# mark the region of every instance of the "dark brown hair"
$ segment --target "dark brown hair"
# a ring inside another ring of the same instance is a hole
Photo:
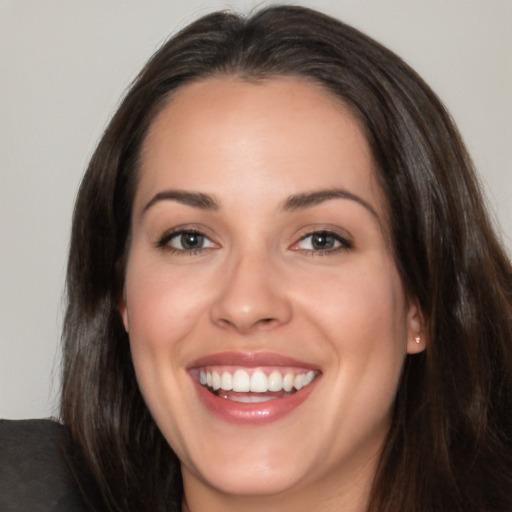
[[[322,14],[305,8],[277,6],[262,10],[247,19],[230,13],[216,13],[200,18],[171,39],[150,59],[131,87],[101,139],[82,182],[75,207],[68,269],[61,416],[68,426],[105,507],[125,512],[180,510],[182,490],[179,463],[148,412],[137,385],[127,339],[118,310],[122,289],[131,213],[142,142],[154,117],[172,92],[189,82],[228,74],[255,81],[287,74],[318,83],[349,106],[364,128],[378,168],[380,182],[387,198],[395,259],[406,290],[419,303],[428,329],[428,348],[420,355],[408,356],[396,400],[393,419],[374,482],[369,510],[377,512],[511,511],[512,496],[512,268],[489,222],[471,163],[456,128],[438,98],[414,71],[395,55],[355,29]],[[76,466],[78,478],[85,471]]]

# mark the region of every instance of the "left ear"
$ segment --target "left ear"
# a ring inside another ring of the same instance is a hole
[[[411,301],[407,313],[407,354],[415,354],[423,351],[426,347],[427,343],[425,326],[422,313],[416,302],[417,301]]]

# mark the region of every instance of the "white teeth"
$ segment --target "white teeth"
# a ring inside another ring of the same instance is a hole
[[[247,372],[243,370],[239,369],[234,372],[233,378],[233,391],[240,392],[250,392],[250,378]]]
[[[228,372],[224,372],[222,373],[221,382],[221,389],[228,391],[233,389],[233,379],[232,375]]]
[[[287,394],[295,388],[297,391],[310,384],[318,373],[312,370],[301,373],[289,370],[284,374],[275,368],[268,376],[263,370],[256,369],[251,373],[243,369],[239,368],[233,374],[229,371],[211,370],[201,369],[199,372],[199,381],[201,385],[211,388],[215,391],[221,390],[228,391],[232,390],[239,393],[246,393],[251,392],[256,393],[277,392],[284,390]],[[259,401],[257,400],[239,400],[239,396],[236,400],[241,401]],[[277,397],[271,397],[267,396],[267,399]]]
[[[303,374],[299,374],[295,377],[294,382],[294,387],[298,390],[300,390],[304,385],[305,380],[306,376]]]
[[[306,386],[312,382],[315,376],[315,372],[312,370],[310,370],[306,375],[306,380],[305,378],[304,386]]]
[[[282,383],[283,379],[282,378],[281,373],[276,370],[275,370],[269,375],[268,380],[268,390],[274,392],[280,391],[283,387]]]
[[[292,390],[294,383],[294,378],[293,374],[289,373],[288,373],[284,376],[283,383],[283,388],[286,392],[290,392]]]
[[[268,388],[268,383],[266,375],[260,371],[256,371],[251,375],[250,386],[250,392],[267,392]]]
[[[264,402],[275,399],[277,397],[263,396],[249,395],[244,395],[238,396],[234,395],[231,399],[231,400],[239,402],[248,403],[257,403]]]
[[[220,389],[221,385],[221,378],[219,374],[215,371],[212,374],[212,386],[214,390],[216,390]]]

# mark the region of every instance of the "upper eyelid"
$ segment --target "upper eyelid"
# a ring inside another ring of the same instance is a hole
[[[326,229],[318,229],[306,233],[302,235],[298,240],[302,240],[308,237],[312,236],[316,234],[326,234],[331,235],[337,238],[340,238],[344,240],[348,240],[346,239],[349,238],[335,231],[330,230]]]
[[[307,232],[300,236],[290,247],[291,250],[302,252],[309,252],[317,254],[321,254],[336,253],[340,251],[352,249],[354,248],[354,242],[352,237],[347,233],[342,235],[338,230],[322,228],[314,229]],[[334,237],[340,245],[338,247],[322,249],[302,249],[297,246],[303,241],[316,234],[321,234],[321,233],[329,235]]]
[[[208,238],[212,238],[214,236],[212,230],[202,225],[182,224],[162,231],[158,238],[162,238],[171,236],[183,233],[195,233],[200,234]]]
[[[323,226],[315,227],[307,228],[304,233],[299,236],[298,240],[302,240],[310,236],[321,233],[325,233],[336,237],[352,244],[353,242],[353,238],[351,234],[347,231],[341,228],[337,228],[328,226],[322,227]]]
[[[195,228],[178,227],[180,228],[174,228],[165,232],[157,238],[157,245],[161,247],[167,245],[172,239],[176,237],[187,233],[191,233],[203,236],[204,237],[214,244],[218,244],[212,240],[212,237],[207,234],[202,230]]]

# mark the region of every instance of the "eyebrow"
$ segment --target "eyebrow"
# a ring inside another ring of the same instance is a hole
[[[202,193],[190,192],[178,190],[168,190],[157,193],[144,207],[141,213],[145,213],[149,208],[162,201],[175,201],[186,205],[204,210],[218,210],[219,207],[216,201],[209,195]]]
[[[286,212],[306,209],[332,199],[346,199],[354,201],[358,203],[365,208],[374,216],[378,219],[378,215],[376,211],[370,204],[360,197],[344,189],[334,188],[303,193],[289,196],[282,205],[281,209]],[[193,207],[204,210],[211,210],[215,211],[219,210],[219,206],[212,196],[203,193],[182,191],[183,190],[168,190],[157,193],[144,207],[141,214],[143,214],[154,205],[162,201],[175,201]]]
[[[360,197],[344,189],[336,188],[329,189],[314,191],[307,193],[303,193],[291,196],[286,199],[282,207],[283,211],[293,211],[306,209],[332,199],[346,199],[354,201],[358,203],[369,211],[374,216],[378,219],[379,217],[375,209],[366,201]]]

